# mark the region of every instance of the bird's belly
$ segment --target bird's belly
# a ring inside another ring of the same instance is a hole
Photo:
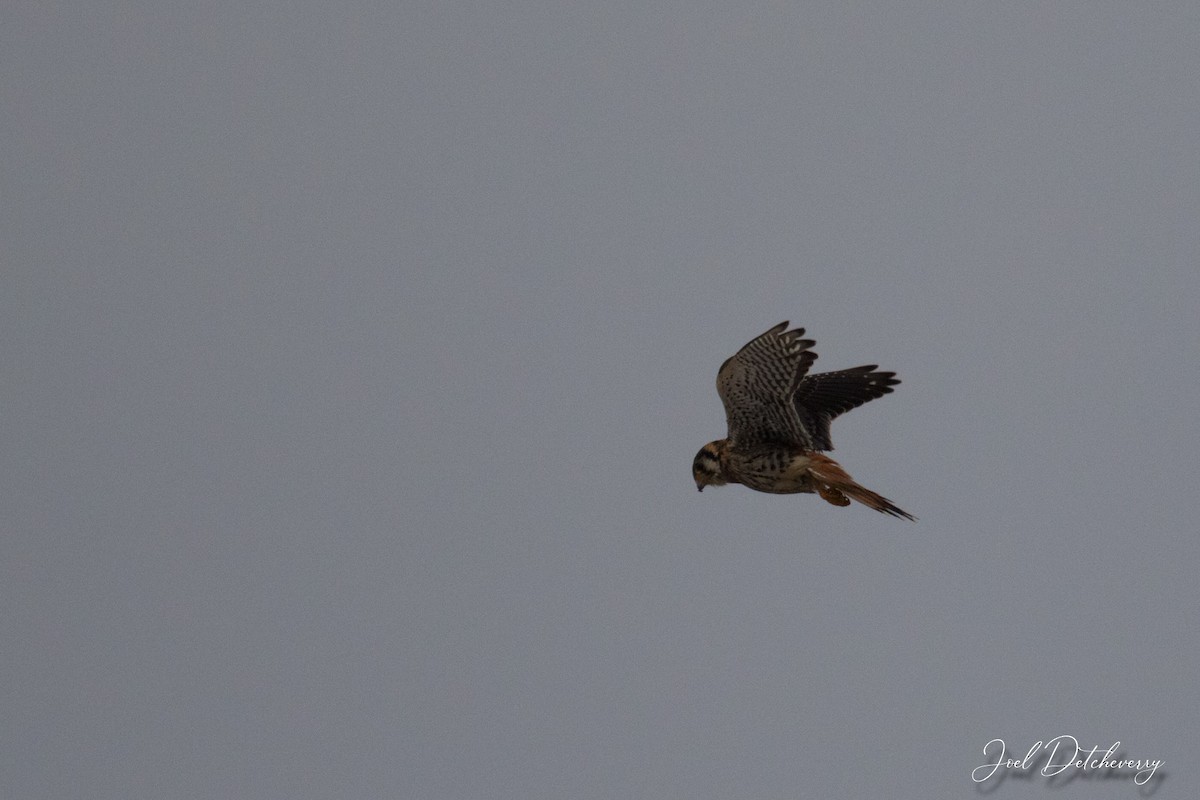
[[[811,460],[804,454],[777,450],[752,453],[736,460],[741,463],[732,464],[740,482],[750,488],[761,492],[786,494],[791,493],[811,493],[815,491],[815,486],[808,470]]]

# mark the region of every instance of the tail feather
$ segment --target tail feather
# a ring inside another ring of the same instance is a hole
[[[867,489],[854,481],[841,465],[829,457],[814,453],[809,455],[811,462],[808,469],[817,485],[819,495],[832,505],[843,506],[850,504],[848,498],[880,512],[896,517],[916,521],[915,517],[901,509],[885,497]]]

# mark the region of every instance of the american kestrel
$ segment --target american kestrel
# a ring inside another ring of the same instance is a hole
[[[816,342],[803,338],[804,328],[788,331],[787,320],[749,342],[720,367],[716,384],[727,414],[728,438],[704,444],[694,459],[692,471],[698,489],[738,482],[756,491],[772,493],[817,493],[832,505],[847,506],[852,499],[885,514],[916,520],[888,499],[859,485],[836,461],[820,452],[834,449],[830,439],[830,422],[837,416],[892,391],[899,382],[894,373],[878,371],[876,364],[814,375],[805,374],[817,357],[810,349]]]

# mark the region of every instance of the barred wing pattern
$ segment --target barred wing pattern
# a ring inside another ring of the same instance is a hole
[[[766,442],[789,442],[811,450],[812,443],[797,405],[792,400],[809,368],[817,356],[809,350],[816,342],[803,338],[804,328],[786,331],[789,322],[785,321],[751,341],[721,366],[717,378],[717,389],[726,410],[729,441],[736,446]]]
[[[812,450],[829,451],[834,449],[830,436],[830,424],[837,416],[893,391],[892,387],[900,383],[893,372],[876,371],[878,365],[867,365],[839,371],[809,375],[801,380],[794,396],[794,403],[802,426],[806,432]]]

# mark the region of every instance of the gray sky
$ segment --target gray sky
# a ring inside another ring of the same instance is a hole
[[[2,272],[0,365],[0,798],[746,798],[974,796],[985,744],[999,736],[1016,755],[1059,734],[1165,763],[1156,797],[1194,797],[1200,715],[1197,516],[1200,313],[1200,6],[1189,3],[377,3],[16,3],[0,12]],[[734,486],[697,495],[688,468],[698,447],[725,434],[715,370],[742,343],[785,318],[810,330],[824,371],[875,362],[900,373],[902,387],[834,424],[835,454],[859,480],[921,518],[916,525],[806,496],[767,496]],[[1037,775],[989,786],[997,799],[1138,797],[1132,779],[1078,779],[1060,790]]]

